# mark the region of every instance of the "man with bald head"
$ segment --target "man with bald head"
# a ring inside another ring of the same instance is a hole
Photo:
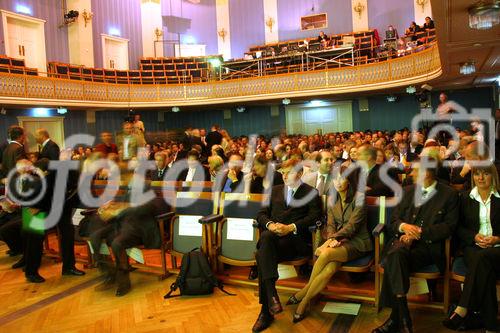
[[[35,138],[37,143],[39,147],[39,154],[38,159],[46,158],[50,160],[59,160],[60,150],[59,146],[55,142],[51,140],[48,131],[42,128],[35,131]]]

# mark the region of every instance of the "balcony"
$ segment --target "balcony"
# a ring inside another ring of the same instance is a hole
[[[433,42],[408,55],[379,62],[375,62],[357,66],[273,75],[258,77],[184,84],[145,84],[137,85],[79,81],[49,77],[20,74],[0,73],[0,102],[4,104],[55,105],[114,108],[161,107],[191,105],[202,105],[274,99],[288,97],[328,95],[386,89],[420,83],[439,77],[442,72],[437,42]]]

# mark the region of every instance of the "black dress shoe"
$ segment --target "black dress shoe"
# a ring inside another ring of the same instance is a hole
[[[442,323],[445,327],[451,330],[460,331],[466,330],[466,318],[462,317],[458,314],[455,311],[451,316],[450,318],[445,319]]]
[[[248,280],[254,280],[258,278],[258,273],[257,266],[252,266],[248,276]]]
[[[395,321],[393,319],[389,318],[385,323],[371,331],[373,332],[371,333],[395,333],[399,332],[399,324]]]
[[[295,313],[292,320],[294,324],[299,322],[306,318],[306,314],[305,313],[301,314]]]
[[[406,319],[402,319],[400,323],[400,327],[399,332],[402,333],[411,333],[413,332],[412,328],[412,324],[411,320]]]
[[[278,296],[273,296],[271,300],[271,304],[269,304],[269,311],[270,315],[275,315],[282,312],[283,310],[283,309]]]
[[[118,285],[117,288],[116,293],[115,295],[119,297],[124,295],[128,293],[131,289],[131,284],[128,270],[118,270],[117,274],[116,279]]]
[[[12,269],[16,269],[21,268],[25,266],[26,266],[26,262],[25,262],[24,258],[21,258],[19,261],[12,265]]]
[[[299,304],[301,300],[298,300],[295,295],[293,295],[287,300],[286,305],[289,306],[287,305],[292,305]]]
[[[41,283],[45,282],[45,279],[37,273],[37,274],[30,275],[26,275],[26,278],[28,282],[33,283]]]
[[[262,312],[261,312],[257,320],[253,326],[252,328],[252,332],[257,333],[255,332],[260,332],[264,330],[269,327],[274,320],[274,317],[266,313]]]
[[[62,275],[66,275],[81,276],[85,275],[85,272],[77,269],[74,267],[70,269],[63,269],[62,271]]]
[[[7,253],[7,255],[11,256],[9,257],[14,257],[22,254],[24,252],[20,251],[12,250],[8,250]]]

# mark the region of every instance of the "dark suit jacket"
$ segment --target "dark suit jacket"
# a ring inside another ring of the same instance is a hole
[[[11,142],[5,149],[2,156],[2,173],[1,178],[6,177],[11,170],[15,168],[17,161],[21,159],[27,158],[26,153],[24,147],[15,142]]]
[[[366,186],[372,188],[366,192],[366,196],[386,196],[390,197],[393,196],[393,192],[381,179],[379,174],[380,166],[376,164],[370,171],[367,177]],[[389,172],[389,176],[397,182],[397,178],[395,179],[393,173]]]
[[[165,178],[166,173],[167,173],[169,168],[167,167],[165,167],[161,176],[160,177],[159,171],[161,171],[157,169],[153,170],[149,170],[147,174],[146,178],[152,181],[163,181]]]
[[[415,195],[416,185],[407,186],[403,191],[403,197],[401,201],[397,206],[391,216],[391,222],[388,227],[389,231],[393,238],[399,238],[400,235],[399,230],[401,223],[406,223],[421,226],[422,230],[421,239],[417,242],[422,242],[429,247],[432,256],[435,262],[442,271],[444,268],[444,241],[454,233],[458,218],[459,209],[458,204],[458,194],[454,189],[442,183],[438,182],[436,186],[436,191],[432,197],[426,201],[423,205],[416,207],[415,202]]]
[[[318,221],[321,215],[321,201],[315,189],[303,182],[295,192],[291,205],[287,207],[286,202],[287,189],[285,185],[276,185],[272,189],[269,205],[260,210],[257,216],[257,221],[262,229],[266,230],[266,224],[270,221],[277,222],[288,225],[295,223],[298,235],[307,243],[311,243],[311,236],[308,228]],[[299,200],[312,194],[312,198],[306,205],[297,206],[293,205],[293,200]]]
[[[475,199],[469,198],[470,191],[462,193],[460,197],[460,218],[458,222],[456,234],[459,237],[460,247],[473,246],[475,243],[474,237],[479,231],[480,226],[479,219],[479,204]],[[500,236],[500,199],[492,195],[491,197],[490,210],[490,219],[493,232],[493,236]]]
[[[196,170],[193,179],[193,181],[210,181],[210,174],[208,168],[205,167],[200,164]],[[187,162],[184,160],[177,162],[184,168],[179,174],[179,175],[176,180],[179,181],[186,181],[186,178],[188,174],[188,169]]]
[[[3,141],[0,145],[0,166],[1,168],[3,154],[4,150],[6,149],[9,144],[9,142],[7,141]],[[0,170],[1,172],[1,169]]]
[[[155,198],[147,203],[137,207],[131,207],[126,209],[119,214],[117,218],[119,233],[123,233],[132,234],[140,237],[145,248],[159,248],[161,244],[161,237],[159,228],[155,216],[168,212],[170,208],[162,198]]]
[[[50,140],[49,140],[41,150],[38,157],[39,159],[46,158],[50,160],[59,160],[60,151],[59,147],[54,141]]]

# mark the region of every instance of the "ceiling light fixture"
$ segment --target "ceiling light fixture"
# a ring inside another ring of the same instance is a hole
[[[494,26],[500,23],[500,0],[486,1],[480,0],[472,6],[468,8],[469,20],[469,25],[471,29],[485,30],[490,29]]]
[[[460,64],[460,74],[465,75],[469,75],[475,73],[476,70],[475,63],[473,60],[469,60],[469,61]]]
[[[285,105],[289,105],[291,102],[291,100],[287,98],[285,98],[282,100],[282,104]]]
[[[180,108],[176,106],[175,106],[173,107],[172,108],[172,112],[179,112],[180,110]]]
[[[406,88],[406,92],[409,94],[413,94],[417,91],[416,90],[415,86],[409,86]]]
[[[238,113],[242,113],[246,110],[245,107],[241,106],[238,106],[236,109],[236,110]]]

